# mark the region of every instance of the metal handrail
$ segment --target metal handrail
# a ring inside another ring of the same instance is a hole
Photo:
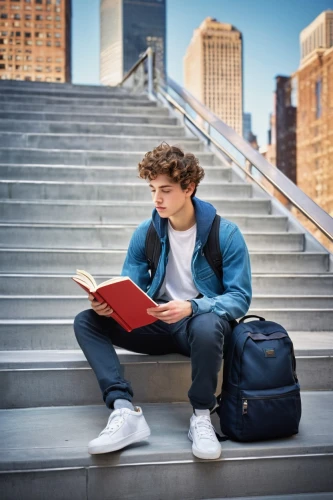
[[[202,118],[231,144],[246,159],[281,193],[310,220],[333,242],[333,218],[318,205],[307,195],[277,168],[272,165],[259,153],[230,127],[187,91],[180,86],[169,77],[167,81],[168,86],[173,90]],[[182,106],[173,99],[161,84],[159,89],[165,98],[175,107],[217,147],[224,153],[253,180],[268,192],[248,171],[243,165],[239,162],[217,141],[205,130],[196,123]]]
[[[148,91],[151,96],[154,92],[153,87],[153,76],[154,72],[153,61],[153,51],[151,47],[148,47],[144,54],[140,57],[140,58],[131,68],[125,75],[121,81],[121,82],[117,85],[122,86],[125,82],[137,69],[147,58],[148,60]]]

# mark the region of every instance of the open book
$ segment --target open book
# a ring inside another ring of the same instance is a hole
[[[119,277],[107,280],[98,285],[93,277],[87,272],[83,270],[76,270],[77,274],[71,278],[82,287],[87,292],[92,294],[98,302],[106,302],[114,311],[109,315],[116,320],[125,330],[129,332],[134,329],[150,324],[158,320],[147,314],[146,309],[158,305],[128,277]]]

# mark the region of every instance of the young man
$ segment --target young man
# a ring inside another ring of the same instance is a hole
[[[163,143],[147,154],[138,165],[140,177],[148,181],[155,207],[152,218],[141,223],[132,236],[121,274],[129,277],[160,305],[147,311],[159,321],[145,327],[136,329],[129,333],[108,316],[113,311],[104,303],[99,303],[89,296],[92,308],[82,312],[75,318],[74,329],[79,344],[96,375],[106,404],[112,411],[105,429],[88,446],[88,451],[92,454],[111,452],[148,437],[151,433],[141,409],[132,405],[133,392],[129,381],[124,379],[114,345],[134,352],[159,355],[171,353],[179,353],[191,358],[192,382],[188,395],[193,410],[188,437],[192,442],[192,451],[195,456],[205,459],[217,459],[221,453],[221,447],[216,437],[210,418],[210,412],[216,405],[215,395],[218,373],[221,367],[224,342],[231,333],[234,320],[246,314],[249,308],[252,294],[250,260],[246,244],[240,230],[234,223],[222,218],[220,222],[220,246],[223,257],[223,277],[221,283],[208,263],[203,252],[216,211],[213,206],[195,197],[196,188],[205,174],[194,154],[185,154],[178,148]],[[161,253],[155,276],[151,279],[145,251],[146,235],[152,220],[161,242]]]

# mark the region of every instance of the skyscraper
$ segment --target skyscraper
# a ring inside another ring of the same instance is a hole
[[[152,47],[155,53],[155,63],[163,78],[164,77],[166,54],[165,46],[166,32],[166,0],[100,0],[100,82],[105,85],[117,85],[126,73],[136,62],[148,47]]]
[[[243,113],[243,138],[248,141],[250,137],[250,135],[252,131],[252,118],[251,113]]]
[[[0,79],[43,81],[52,82],[71,82],[71,0],[1,0],[0,5]]]
[[[202,23],[199,28],[195,30],[191,41],[184,58],[184,65],[185,87],[196,97],[239,134],[243,135],[243,58],[242,33],[230,24],[221,23],[212,18],[206,18]]]
[[[296,108],[292,102],[292,81],[291,77],[285,76],[277,76],[276,79],[275,120],[276,132],[276,166],[291,180],[296,184]]]
[[[327,11],[322,13],[308,26],[300,33],[301,57],[300,66],[294,75],[297,85],[297,184],[317,203],[333,216],[333,104],[333,11]]]

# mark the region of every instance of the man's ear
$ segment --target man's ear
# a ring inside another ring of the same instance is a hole
[[[185,189],[187,195],[191,196],[195,189],[195,187],[196,187],[194,182],[191,182],[186,189],[186,191]]]

